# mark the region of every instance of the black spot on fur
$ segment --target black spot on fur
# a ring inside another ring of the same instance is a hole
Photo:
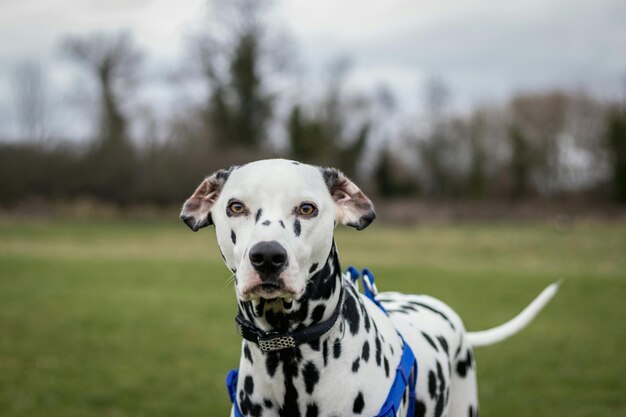
[[[308,404],[307,406],[306,417],[318,417],[319,412],[316,404]]]
[[[256,213],[255,216],[255,222],[256,224],[259,220],[263,212],[264,211],[260,208],[259,208]]]
[[[243,353],[244,351],[244,357],[249,360],[251,364],[253,364],[253,360],[251,354],[251,352],[247,344],[244,346]]]
[[[377,366],[380,366],[381,364],[381,357],[382,349],[380,340],[378,337],[375,339],[376,351],[376,360]]]
[[[352,372],[354,373],[358,372],[358,371],[360,364],[360,357],[356,358],[352,365]]]
[[[366,340],[363,346],[361,356],[366,363],[369,360],[370,348],[368,340],[367,342]]]
[[[414,416],[412,417],[425,417],[426,413],[426,408],[425,403],[421,401],[417,398],[415,401]]]
[[[245,377],[244,384],[244,390],[247,394],[251,395],[252,394],[254,389],[254,385],[253,378],[249,375]]]
[[[389,377],[389,363],[387,358],[385,356],[384,359],[384,366],[386,377]]]
[[[279,220],[279,223],[282,228],[285,229],[285,225],[283,221],[281,220]]]
[[[272,377],[275,375],[277,368],[279,364],[279,357],[277,353],[275,352],[268,352],[266,359],[266,365],[267,371],[269,376]]]
[[[326,366],[328,362],[328,341],[326,340],[324,340],[322,348],[322,352],[323,362],[324,366]]]
[[[418,312],[418,309],[415,307],[409,304],[407,304],[402,306],[401,305],[401,310],[402,309],[408,312]]]
[[[458,375],[464,378],[467,374],[468,369],[472,367],[473,358],[472,353],[470,349],[468,349],[466,355],[466,359],[457,361],[456,371]]]
[[[302,165],[298,162],[294,161],[290,162],[294,165]]]
[[[315,271],[317,269],[318,265],[317,263],[313,263],[310,268],[309,271],[309,273],[311,273]]]
[[[268,399],[266,399],[268,398],[264,399],[264,404],[266,408],[271,409],[273,407],[273,403]]]
[[[291,379],[287,379],[285,385],[285,393],[283,406],[279,410],[279,417],[301,417],[300,410],[298,404],[298,393]]]
[[[267,226],[268,226],[272,223],[268,220],[265,220],[262,224],[262,225]]]
[[[305,365],[302,372],[305,384],[306,392],[310,394],[312,393],[315,386],[319,380],[319,373],[316,367],[313,363],[309,361]]]
[[[343,306],[343,312],[344,316],[348,322],[351,334],[354,335],[357,333],[359,328],[360,316],[358,312],[356,302],[353,296],[347,296]]]
[[[355,399],[353,406],[353,412],[357,414],[359,414],[363,411],[364,405],[364,401],[362,391],[361,393],[360,391]]]
[[[449,349],[448,344],[444,337],[442,336],[437,336],[437,341],[438,339],[439,343],[447,355],[449,353],[448,350]]]
[[[436,395],[437,383],[436,377],[434,372],[431,369],[428,374],[428,391],[431,399],[434,399]]]
[[[431,346],[434,350],[438,352],[439,350],[437,346],[434,342],[432,338],[430,336],[423,332],[421,332],[423,336],[426,340]]]
[[[231,240],[234,246],[236,243],[236,235],[234,231],[232,229],[231,232]]]
[[[250,395],[242,390],[239,393],[239,405],[241,412],[245,415],[249,414],[254,417],[260,417],[263,410],[261,405],[253,403],[250,398]]]
[[[312,322],[312,323],[316,323],[322,320],[323,315],[325,311],[325,307],[322,303],[314,308],[311,316]]]
[[[280,417],[301,417],[298,400],[299,394],[294,384],[293,380],[298,374],[299,368],[299,364],[302,358],[302,353],[298,347],[292,349],[277,351],[280,357],[284,378],[285,393],[282,407],[279,408],[278,413]]]
[[[329,255],[323,267],[313,274],[307,285],[306,293],[309,294],[309,299],[313,300],[324,299],[326,300],[331,298],[335,291],[338,278],[337,276],[340,272],[340,268],[334,244],[334,241]],[[343,325],[341,321],[340,326]]]
[[[468,409],[468,417],[475,417],[474,408],[471,404]]]
[[[299,219],[295,219],[293,225],[294,233],[296,237],[300,236],[301,232],[301,225]]]
[[[435,408],[435,417],[439,417],[442,415],[444,407],[446,387],[446,382],[443,373],[441,365],[437,360],[436,364],[437,368],[437,374],[439,385],[439,389],[437,397],[437,402]]]
[[[333,344],[333,357],[336,359],[340,357],[342,349],[341,342],[341,341],[338,337]]]
[[[443,318],[450,325],[453,330],[457,330],[456,329],[454,325],[448,317],[443,313],[435,308],[423,303],[415,301],[410,301],[408,302],[414,305],[423,307],[429,310]]]

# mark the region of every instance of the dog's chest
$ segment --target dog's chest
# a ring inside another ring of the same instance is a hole
[[[353,287],[349,285],[341,319],[332,330],[313,343],[307,343],[292,349],[273,352],[261,352],[254,343],[244,342],[237,391],[237,400],[243,415],[304,417],[325,416],[376,415],[384,402],[395,376],[395,371],[402,353],[402,341],[386,316],[373,303],[360,297]]]

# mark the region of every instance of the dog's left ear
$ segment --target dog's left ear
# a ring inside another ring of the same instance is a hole
[[[376,214],[372,203],[368,197],[347,177],[340,171],[334,168],[320,168],[325,182],[337,208],[337,220],[341,223],[355,228],[361,230],[368,226],[375,218]]]
[[[211,210],[231,172],[236,167],[232,167],[227,170],[222,169],[217,171],[205,179],[185,202],[182,208],[180,216],[184,223],[195,232],[199,229],[213,224],[211,214]]]

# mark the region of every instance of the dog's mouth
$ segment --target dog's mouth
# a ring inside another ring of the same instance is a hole
[[[250,294],[261,298],[270,299],[289,297],[289,298],[293,297],[293,292],[290,288],[286,287],[285,283],[281,280],[272,280],[263,282],[255,286],[250,290]]]
[[[255,290],[259,289],[261,291],[267,293],[271,293],[279,291],[283,289],[283,286],[277,283],[264,283],[259,285],[258,285]]]

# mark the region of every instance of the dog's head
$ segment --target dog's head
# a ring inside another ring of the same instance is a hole
[[[215,225],[218,243],[226,264],[235,275],[235,285],[238,298],[243,301],[259,298],[296,300],[303,296],[309,278],[321,268],[328,257],[333,243],[333,228],[339,222],[360,230],[368,226],[376,216],[372,203],[358,187],[338,170],[331,168],[323,168],[280,159],[260,161],[216,172],[203,181],[182,207],[181,218],[194,232],[211,224]]]

